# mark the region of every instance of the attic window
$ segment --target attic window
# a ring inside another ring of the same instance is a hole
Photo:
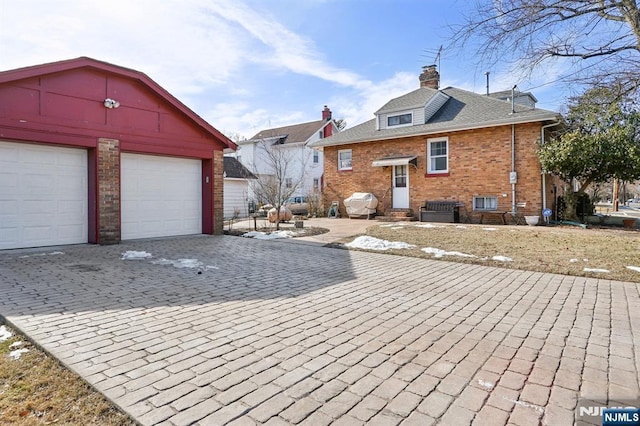
[[[412,114],[410,113],[406,113],[408,114],[404,114],[392,116],[388,116],[387,119],[387,124],[389,127],[394,126],[410,124],[412,124]]]

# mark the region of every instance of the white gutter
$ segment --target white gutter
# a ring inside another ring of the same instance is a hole
[[[542,176],[542,187],[543,209],[547,209],[546,183],[546,175],[543,171]],[[555,122],[547,125],[542,126],[541,129],[541,144],[542,146],[545,142],[544,133],[545,133],[545,129],[550,127],[554,127],[560,124],[560,120]]]

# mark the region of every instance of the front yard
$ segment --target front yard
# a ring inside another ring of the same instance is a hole
[[[389,242],[402,242],[412,247],[406,248],[396,248],[392,245],[377,244],[378,249],[385,249],[385,252],[401,255],[496,266],[525,270],[635,282],[640,282],[640,232],[636,230],[605,228],[584,229],[571,226],[498,226],[420,223],[415,222],[385,224],[369,227],[365,236]],[[369,249],[376,247],[375,240],[361,238],[348,248]],[[354,237],[338,241],[341,247],[354,242]]]

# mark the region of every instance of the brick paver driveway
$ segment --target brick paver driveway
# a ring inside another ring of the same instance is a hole
[[[288,242],[200,236],[184,238],[130,242],[115,246],[77,246],[54,250],[0,252],[0,313],[142,423],[222,425],[227,424],[418,424],[572,424],[579,396],[619,401],[638,397],[640,357],[640,285],[325,248]],[[151,259],[121,260],[121,253],[130,250],[152,253]]]

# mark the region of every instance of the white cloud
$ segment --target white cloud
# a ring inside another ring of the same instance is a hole
[[[239,24],[246,31],[271,50],[265,55],[254,55],[253,60],[278,68],[283,67],[295,73],[312,76],[345,86],[362,87],[367,84],[359,75],[351,71],[333,67],[325,62],[312,40],[307,39],[287,29],[270,15],[255,11],[236,1],[223,2],[211,2],[211,10],[227,20]]]
[[[2,2],[3,15],[13,17],[4,21],[0,36],[0,43],[3,47],[2,68],[8,69],[83,56],[87,56],[143,71],[171,92],[178,95],[200,92],[205,86],[224,83],[229,76],[240,66],[248,41],[225,21],[214,15],[207,15],[203,7],[208,1],[195,0],[185,1],[165,1],[141,0],[134,2],[115,0],[107,2],[94,0],[52,2],[45,0],[31,0],[27,2]]]
[[[411,91],[419,88],[418,73],[413,74],[406,72],[399,72],[385,80],[375,83],[369,81],[357,90],[336,96],[331,99],[331,104],[339,106],[339,116],[335,118],[344,118],[347,122],[348,127],[352,127],[356,125],[374,118],[374,113],[390,100]]]

